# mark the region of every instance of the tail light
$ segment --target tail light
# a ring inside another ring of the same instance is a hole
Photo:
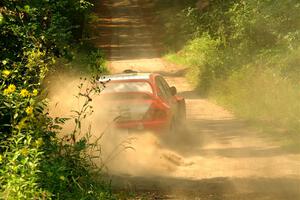
[[[144,118],[142,119],[147,120],[163,119],[164,119],[168,116],[167,115],[166,111],[158,107],[156,107],[153,105],[151,105],[149,109],[144,116]]]

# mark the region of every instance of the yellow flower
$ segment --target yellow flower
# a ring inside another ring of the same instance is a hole
[[[10,94],[8,90],[9,89],[4,89],[4,93],[3,91],[4,95],[9,95]]]
[[[20,93],[21,96],[24,97],[29,97],[30,93],[25,89],[22,89]]]
[[[33,96],[37,96],[38,94],[38,90],[36,89],[34,89],[32,93]]]
[[[3,158],[1,154],[0,157],[0,163],[2,163]]]
[[[10,84],[7,89],[4,90],[4,95],[8,95],[14,92],[15,92],[16,88],[16,86],[12,84]]]
[[[7,78],[11,73],[11,71],[7,70],[3,70],[2,73],[3,76]]]
[[[23,148],[22,150],[21,148],[21,153],[23,156],[27,156],[29,152],[27,148]]]
[[[27,114],[30,115],[33,113],[33,107],[32,106],[28,106],[25,111],[26,111]]]
[[[65,177],[64,176],[60,176],[59,179],[63,181],[65,180]]]
[[[43,146],[43,142],[44,143],[42,138],[39,138],[39,139],[35,141],[36,144],[39,148],[42,144]]]

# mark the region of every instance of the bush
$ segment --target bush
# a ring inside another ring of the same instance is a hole
[[[108,70],[105,65],[106,63],[105,56],[102,50],[97,49],[96,51],[91,52],[87,59],[88,59],[88,67],[92,74],[95,74],[108,73]]]
[[[300,25],[298,20],[300,16],[300,6],[299,2],[295,0],[287,1],[283,3],[280,0],[272,1],[247,0],[242,2],[225,0],[227,1],[211,0],[209,5],[201,10],[194,7],[194,1],[187,5],[182,3],[177,4],[184,5],[184,9],[180,6],[170,6],[162,12],[167,13],[170,17],[165,17],[161,20],[166,31],[166,38],[167,44],[170,44],[170,48],[176,51],[186,44],[187,41],[203,36],[203,34],[207,34],[214,40],[220,40],[218,48],[226,56],[223,57],[228,65],[223,68],[229,67],[234,64],[240,67],[247,63],[255,61],[259,55],[272,52],[275,53],[289,51],[297,49],[300,41],[299,32]],[[178,46],[172,46],[172,44],[182,44]]]
[[[288,131],[300,131],[298,119],[299,119],[298,87],[300,78],[299,56],[300,42],[299,32],[300,4],[297,0],[284,1],[274,0],[263,1],[257,0],[247,0],[243,1],[233,0],[211,0],[207,7],[201,9],[195,8],[193,1],[187,5],[179,2],[177,6],[161,7],[160,12],[170,13],[176,8],[178,13],[174,19],[174,14],[162,21],[168,37],[167,44],[182,44],[175,46],[170,45],[169,48],[176,52],[166,57],[169,59],[189,66],[188,79],[198,86],[199,92],[212,96],[244,118],[279,126]]]
[[[88,135],[77,140],[79,119],[82,113],[75,114],[76,124],[74,131],[62,141],[57,135],[66,119],[49,117],[47,110],[47,103],[44,98],[43,91],[41,86],[45,77],[58,57],[70,57],[71,44],[79,37],[82,29],[81,21],[91,4],[87,1],[75,0],[52,1],[54,0],[15,1],[5,0],[0,2],[0,115],[0,199],[109,199],[113,198],[109,189],[105,184],[93,177],[101,176],[95,169],[87,150],[95,146],[89,139]],[[82,93],[87,100],[90,95],[100,91],[93,85],[88,94]],[[85,103],[82,107],[89,107]]]
[[[103,50],[96,48],[87,43],[83,43],[82,45],[78,46],[77,46],[73,49],[71,58],[69,59],[63,58],[57,59],[57,62],[51,67],[51,71],[49,72],[47,77],[55,76],[55,74],[59,74],[60,73],[65,72],[78,75],[85,76],[89,77],[94,76],[101,74],[105,74],[109,73],[109,71],[107,67],[106,59],[106,55],[104,54]]]
[[[222,66],[220,62],[217,58],[218,58],[218,49],[217,49],[219,42],[218,40],[214,40],[208,35],[204,35],[201,37],[196,38],[190,41],[181,51],[176,54],[170,54],[166,56],[166,58],[175,62],[189,66],[189,69],[187,75],[188,78],[194,86],[201,89],[202,93],[208,90],[212,82],[216,77],[220,75],[218,71]]]
[[[83,85],[79,86],[82,90],[77,97],[82,104],[82,108],[74,113],[73,119],[75,122],[74,130],[59,140],[58,135],[61,127],[68,118],[58,118],[52,119],[45,112],[46,102],[37,99],[38,90],[31,91],[24,89],[20,90],[12,84],[4,89],[1,88],[0,99],[3,104],[1,111],[2,117],[7,112],[11,124],[2,124],[0,164],[1,168],[0,172],[1,196],[5,199],[50,199],[54,198],[71,199],[112,199],[113,197],[107,185],[101,181],[101,173],[93,163],[91,155],[87,152],[97,150],[97,143],[90,143],[90,132],[84,133],[81,132],[81,123],[92,111],[89,103],[91,98],[99,93],[101,89],[97,82],[93,81],[91,86],[87,87]]]
[[[73,115],[71,119],[63,118],[53,118],[50,124],[52,129],[56,134],[60,134],[60,125],[64,124],[66,120],[70,120],[74,121],[74,128],[69,132],[63,134],[65,135],[61,138],[56,137],[47,144],[47,148],[45,148],[45,154],[43,159],[40,163],[40,177],[44,177],[39,180],[40,186],[49,193],[52,194],[51,198],[64,199],[114,199],[109,186],[100,179],[102,175],[100,169],[94,164],[93,160],[97,158],[95,154],[100,152],[100,147],[98,143],[99,138],[93,138],[93,142],[89,128],[86,133],[82,130],[84,119],[93,113],[92,107],[90,103],[94,96],[98,95],[103,88],[93,79],[90,81],[83,81],[79,86],[78,94],[76,97],[80,106],[78,110],[73,110]]]
[[[293,84],[290,80],[283,78],[279,72],[272,69],[262,69],[252,66],[248,66],[231,75],[230,78],[222,82],[218,86],[217,83],[211,93],[219,102],[231,108],[235,113],[244,118],[256,121],[260,121],[268,124],[272,124],[281,127],[285,127],[289,130],[298,131],[300,130],[300,125],[298,120],[300,116],[298,112],[294,112],[300,109],[300,105],[298,100],[300,96],[297,86]]]

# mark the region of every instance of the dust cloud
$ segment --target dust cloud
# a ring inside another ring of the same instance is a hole
[[[177,167],[182,162],[182,158],[174,152],[164,147],[163,137],[164,133],[153,133],[149,131],[133,131],[117,129],[114,125],[114,120],[117,116],[112,116],[109,110],[115,106],[111,101],[103,99],[100,92],[100,94],[92,96],[92,100],[90,104],[92,107],[93,113],[83,120],[81,126],[81,134],[76,136],[79,138],[90,131],[91,135],[91,141],[96,141],[99,137],[98,145],[100,150],[92,154],[100,157],[94,160],[97,165],[109,173],[116,174],[125,174],[137,176],[163,176],[176,171]],[[49,82],[51,83],[48,87],[48,96],[50,103],[49,108],[51,117],[70,117],[74,115],[74,110],[80,110],[83,103],[83,99],[79,100],[75,97],[81,91],[78,87],[82,82],[89,83],[78,76],[73,76],[69,74],[61,74],[58,76],[52,77]],[[61,133],[63,135],[71,133],[75,125],[73,119],[66,122]]]
[[[246,199],[269,199],[263,197],[273,196],[270,199],[299,199],[299,161],[299,155],[282,152],[276,144],[266,145],[265,141],[254,132],[245,130],[245,126],[240,122],[229,117],[226,113],[220,117],[212,117],[211,110],[220,115],[220,109],[216,106],[203,100],[193,99],[193,103],[187,100],[188,122],[188,130],[166,141],[163,136],[157,133],[121,130],[115,127],[113,122],[116,117],[111,115],[109,109],[115,106],[113,102],[104,99],[99,95],[94,95],[91,102],[94,112],[82,122],[82,129],[80,137],[90,130],[93,142],[100,137],[98,151],[91,154],[100,156],[93,161],[106,173],[118,176],[114,183],[121,183],[121,189],[125,189],[130,182],[134,183],[134,187],[143,191],[157,187],[159,191],[164,191],[168,194],[185,199],[190,195],[192,200],[196,196],[203,195],[203,199],[213,199],[212,194],[225,199],[238,199],[242,197]],[[49,107],[51,116],[69,117],[73,114],[70,110],[79,110],[83,101],[78,101],[74,96],[78,94],[81,81],[78,76],[72,76],[68,74],[61,74],[52,78],[48,87],[50,103]],[[74,125],[74,121],[70,120],[63,128],[62,135],[72,132]],[[124,181],[121,177],[126,177]]]
[[[196,179],[220,177],[276,177],[299,176],[299,155],[285,152],[281,150],[277,143],[266,144],[266,141],[261,138],[256,131],[246,130],[244,125],[240,122],[230,118],[219,119],[215,120],[207,117],[211,113],[206,113],[206,109],[215,110],[219,107],[211,105],[200,99],[199,102],[195,102],[191,104],[187,100],[187,109],[188,113],[193,114],[188,122],[188,128],[184,133],[180,133],[166,139],[164,133],[152,133],[148,131],[136,131],[120,130],[115,127],[113,122],[116,117],[111,115],[110,109],[116,106],[114,102],[101,98],[101,93],[92,97],[91,105],[94,112],[82,122],[81,134],[85,134],[90,130],[93,141],[100,137],[102,138],[99,140],[100,158],[94,162],[110,173],[125,174],[140,176],[161,176],[178,177]],[[61,75],[52,79],[49,88],[50,112],[53,117],[59,116],[68,117],[74,114],[70,110],[80,110],[82,103],[74,97],[79,91],[78,87],[81,81],[78,76]],[[73,129],[75,120],[71,120],[66,123],[63,130],[63,134],[70,133]],[[243,133],[244,137],[239,136]],[[221,113],[216,111],[213,113]]]

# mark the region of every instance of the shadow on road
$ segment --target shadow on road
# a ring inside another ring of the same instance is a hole
[[[117,192],[123,191],[132,194],[134,194],[141,198],[150,199],[186,199],[217,200],[293,200],[299,199],[300,195],[300,190],[299,179],[293,178],[217,178],[197,180],[189,180],[177,178],[172,178],[154,177],[150,178],[140,177],[114,176],[112,178],[113,182],[113,186]]]
[[[250,140],[251,136],[257,140],[271,140],[270,136],[266,138],[263,134],[259,135],[254,131],[245,130],[246,124],[238,120],[234,119],[232,120],[188,120],[186,128],[184,132],[180,132],[170,138],[170,140],[165,143],[166,147],[184,156],[194,156],[199,155],[207,157],[212,156],[216,156],[232,158],[242,158],[251,157],[253,158],[277,156],[291,154],[300,154],[300,151],[291,150],[283,148],[280,146],[267,146],[255,145],[255,140],[253,146]],[[239,140],[244,134],[245,140],[246,146],[245,144],[235,147],[232,141]],[[213,147],[207,148],[205,147],[217,141],[220,143],[219,147]]]
[[[152,48],[154,43],[158,44],[158,41],[151,37],[153,36],[149,30],[151,25],[143,20],[146,20],[140,16],[145,14],[139,5],[130,3],[125,3],[121,0],[111,1],[105,0],[98,2],[96,13],[97,13],[97,20],[95,24],[94,22],[92,28],[95,34],[92,38],[92,42],[98,47],[104,50],[104,51],[108,56],[108,61],[117,61],[133,59],[143,59],[156,58],[158,57],[157,50]],[[114,12],[110,13],[112,9]]]

